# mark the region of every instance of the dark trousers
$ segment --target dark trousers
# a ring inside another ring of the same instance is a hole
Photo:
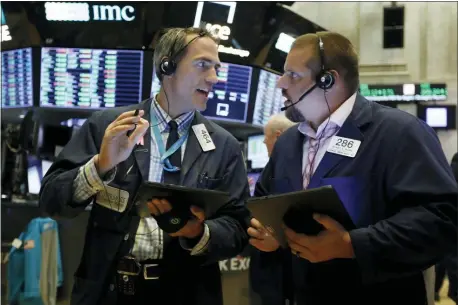
[[[448,255],[438,264],[436,266],[435,292],[437,294],[438,294],[442,286],[446,274],[449,280],[449,285],[448,296],[458,304],[458,257],[455,255]]]

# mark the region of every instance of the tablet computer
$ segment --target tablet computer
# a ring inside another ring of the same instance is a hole
[[[324,186],[317,188],[283,194],[252,198],[247,201],[247,206],[253,216],[257,219],[265,226],[270,228],[274,233],[278,241],[283,247],[287,246],[286,239],[283,232],[282,225],[283,223],[296,232],[311,235],[316,235],[325,228],[313,219],[313,214],[316,213],[327,215],[339,222],[346,230],[351,230],[356,227],[335,190],[332,186]]]
[[[230,195],[228,193],[219,191],[197,188],[193,188],[177,185],[149,182],[143,182],[139,188],[134,201],[135,207],[139,216],[142,217],[147,217],[151,216],[146,203],[154,198],[161,199],[167,199],[171,204],[173,208],[184,209],[189,210],[192,205],[199,207],[205,211],[206,218],[211,218],[220,208],[229,203],[230,199]]]

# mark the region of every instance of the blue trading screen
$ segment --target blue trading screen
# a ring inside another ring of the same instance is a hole
[[[257,93],[253,115],[252,124],[264,126],[272,115],[281,112],[280,108],[283,107],[284,101],[285,99],[282,95],[281,89],[277,88],[277,82],[280,76],[274,73],[265,70],[261,70],[260,72],[258,84]]]
[[[222,63],[222,65],[218,72],[218,78],[219,82],[213,86],[213,90],[209,93],[208,98],[207,109],[201,113],[208,118],[222,120],[240,122],[246,122],[247,107],[249,99],[252,73],[252,67],[227,63]]]
[[[61,48],[42,48],[40,99],[40,105],[46,107],[79,108],[85,108],[92,109],[117,107],[135,104],[141,102],[142,88],[143,51],[121,50],[91,49]]]
[[[33,106],[33,90],[32,67],[32,48],[26,48],[24,49],[20,49],[8,51],[2,51],[1,75],[2,83],[2,108],[25,107],[29,107]]]
[[[219,82],[213,86],[213,90],[208,95],[207,109],[201,113],[208,118],[231,121],[245,122],[251,82],[252,71],[251,67],[227,63],[222,63],[222,65],[218,72],[218,78]],[[153,73],[151,91],[151,97],[154,97],[160,91],[160,83],[153,68]]]

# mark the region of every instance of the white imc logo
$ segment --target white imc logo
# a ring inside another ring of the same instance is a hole
[[[90,8],[88,3],[82,2],[77,3],[63,2],[46,2],[45,7],[46,19],[49,21],[75,21],[86,22],[91,20],[90,15]],[[92,20],[97,21],[133,21],[135,18],[135,8],[129,5],[122,7],[118,5],[92,5]]]

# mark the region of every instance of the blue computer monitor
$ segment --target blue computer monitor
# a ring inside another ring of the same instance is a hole
[[[139,50],[88,49],[75,48],[42,47],[41,64],[40,107],[91,109],[109,108],[137,104],[142,100],[143,62],[143,51]]]
[[[277,83],[280,75],[276,73],[262,69],[260,71],[257,89],[255,104],[253,114],[252,124],[261,126],[265,125],[271,116],[280,112],[280,108],[284,106],[284,101],[285,99],[282,95],[281,89],[277,88]]]
[[[247,114],[253,69],[251,66],[247,66],[229,63],[223,63],[218,73],[218,78],[219,82],[213,86],[213,89],[208,96],[207,109],[201,113],[206,117],[217,120],[229,121],[245,123],[247,119]]]
[[[2,104],[1,102],[2,109],[9,108],[16,108],[33,107],[34,103],[33,98],[33,78],[32,55],[32,48],[24,48],[22,49],[18,49],[1,52],[1,58],[2,62],[1,66],[2,92]]]
[[[217,120],[237,122],[245,123],[247,119],[247,114],[253,68],[249,66],[247,66],[223,62],[218,72],[218,78],[219,82],[213,86],[213,90],[208,94],[207,109],[201,113],[206,117]],[[153,67],[153,74],[150,98],[154,96],[160,91],[160,82],[155,73],[155,69]]]

